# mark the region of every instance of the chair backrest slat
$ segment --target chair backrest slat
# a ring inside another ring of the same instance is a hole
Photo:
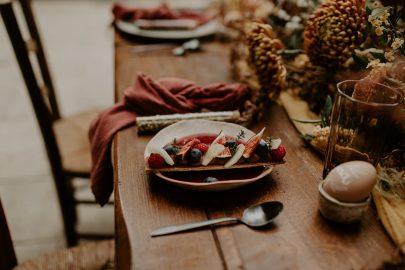
[[[46,142],[51,145],[55,145],[51,148],[55,148],[58,156],[59,155],[55,137],[52,128],[52,117],[49,112],[42,96],[41,90],[36,79],[34,71],[30,61],[28,52],[26,48],[26,44],[23,38],[14,13],[11,2],[7,3],[1,5],[1,14],[8,33],[12,43],[16,58],[22,72],[23,78],[27,86],[34,110],[36,114],[42,134]]]
[[[36,49],[35,53],[37,58],[40,69],[41,74],[46,88],[48,89],[47,94],[52,114],[52,118],[55,120],[60,118],[60,114],[56,98],[52,80],[50,73],[41,41],[40,35],[37,27],[33,12],[31,6],[31,0],[20,0],[20,2],[28,28],[31,38],[35,43]]]
[[[1,199],[0,201],[0,270],[9,270],[16,266],[17,265],[17,261],[12,241],[4,211],[2,206]]]
[[[50,163],[53,177],[56,187],[59,201],[64,219],[65,231],[69,245],[75,245],[76,234],[74,229],[74,225],[72,221],[76,219],[76,215],[72,191],[71,183],[65,180],[65,176],[63,171],[61,157],[53,128],[53,117],[49,110],[45,100],[41,92],[49,92],[49,88],[41,88],[37,82],[33,67],[30,61],[26,43],[23,38],[13,10],[11,0],[7,2],[0,2],[0,11],[14,50],[15,55],[29,93],[30,99],[36,115],[43,139],[45,143],[47,155]]]

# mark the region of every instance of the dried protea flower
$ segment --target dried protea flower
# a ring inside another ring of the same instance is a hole
[[[366,26],[367,18],[365,8],[365,0],[329,0],[321,5],[310,17],[307,21],[304,33],[304,47],[312,62],[319,65],[331,68],[341,67],[352,55],[355,48],[362,43],[364,37],[362,33]]]
[[[279,52],[283,47],[282,41],[274,37],[274,33],[270,25],[258,23],[253,23],[249,23],[246,28],[246,36],[248,51],[248,58],[247,60],[250,66],[255,72],[264,93],[271,99],[275,99],[279,94],[281,90],[285,87],[286,81],[286,70]]]

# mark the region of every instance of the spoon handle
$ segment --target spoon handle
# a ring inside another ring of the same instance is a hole
[[[239,219],[234,217],[223,217],[225,218],[221,218],[215,219],[199,222],[184,224],[163,227],[156,229],[151,232],[151,236],[158,236],[170,234],[178,232],[186,231],[198,228],[200,228],[212,225],[219,223],[226,222],[235,221],[239,221]]]

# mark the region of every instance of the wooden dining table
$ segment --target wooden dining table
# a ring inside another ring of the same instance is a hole
[[[393,260],[398,252],[380,222],[373,204],[359,223],[350,225],[337,224],[326,220],[321,216],[318,206],[318,184],[322,178],[323,159],[303,139],[295,129],[282,107],[274,103],[263,110],[263,119],[248,127],[257,133],[263,126],[267,128],[265,134],[281,138],[287,150],[284,164],[276,166],[271,174],[252,184],[230,190],[215,192],[193,191],[172,185],[145,171],[144,156],[145,146],[152,136],[138,134],[135,126],[123,130],[115,136],[112,149],[114,176],[116,247],[116,265],[118,269],[309,269],[377,269],[386,261]],[[159,50],[136,54],[132,49],[144,42],[136,39],[129,39],[116,32],[115,37],[115,91],[116,101],[122,100],[124,90],[133,84],[138,73],[142,72],[156,79],[164,77],[178,77],[192,80],[202,85],[218,82],[235,82],[231,72],[230,55],[230,43],[218,41],[214,38],[203,40],[200,51],[189,53],[181,57],[172,55],[169,50]],[[228,216],[239,217],[248,206],[272,200],[284,203],[284,210],[266,229],[254,230],[242,224],[232,224],[158,237],[151,237],[150,232],[158,227],[199,221]]]

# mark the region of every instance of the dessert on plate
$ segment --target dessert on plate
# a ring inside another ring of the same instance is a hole
[[[202,120],[194,120],[190,121],[183,121],[168,127],[157,134],[148,144],[145,151],[145,158],[146,170],[171,171],[212,170],[266,166],[283,162],[286,151],[280,139],[265,138],[264,134],[266,127],[262,128],[257,134],[241,126],[235,124]]]

